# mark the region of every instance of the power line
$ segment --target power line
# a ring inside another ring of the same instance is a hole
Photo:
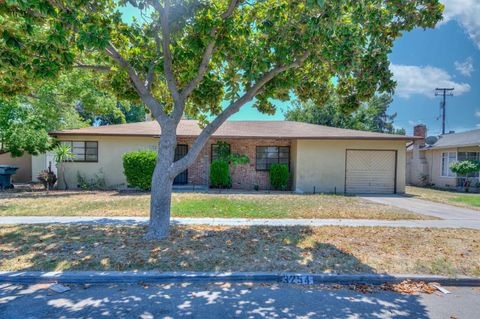
[[[442,134],[445,134],[446,118],[446,97],[449,96],[453,96],[453,92],[454,88],[436,88],[435,91],[435,96],[442,96],[443,98],[441,102],[440,103],[440,107],[442,115]]]

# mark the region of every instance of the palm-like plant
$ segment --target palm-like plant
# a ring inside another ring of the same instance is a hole
[[[69,145],[64,144],[60,144],[53,150],[54,154],[55,163],[56,161],[58,167],[59,163],[62,176],[63,181],[65,186],[65,190],[69,188],[66,180],[64,162],[71,161],[73,160],[75,155],[73,154]]]

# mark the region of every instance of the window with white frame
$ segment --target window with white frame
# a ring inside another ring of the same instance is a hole
[[[442,152],[441,172],[441,176],[444,177],[456,177],[456,174],[451,171],[450,166],[453,163],[457,161],[457,153],[455,152],[444,152],[443,154]]]

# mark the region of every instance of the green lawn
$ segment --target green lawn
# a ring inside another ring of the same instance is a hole
[[[181,217],[271,218],[334,218],[399,220],[400,219],[432,219],[432,218],[412,213],[402,209],[375,203],[352,196],[330,195],[261,194],[217,194],[195,193],[174,193],[172,197],[172,216]],[[150,195],[145,193],[128,194],[115,192],[66,192],[56,191],[49,194],[41,193],[9,193],[0,195],[0,216],[144,216],[148,216]]]
[[[406,191],[407,195],[411,195],[418,198],[432,201],[442,203],[449,204],[461,207],[465,207],[480,210],[480,194],[476,193],[462,193],[454,191],[434,189],[430,188],[415,187],[411,186],[407,186]]]
[[[455,202],[462,203],[466,205],[478,207],[480,207],[480,196],[458,196],[451,199],[451,200]]]

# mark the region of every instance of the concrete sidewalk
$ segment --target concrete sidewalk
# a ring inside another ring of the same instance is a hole
[[[234,218],[172,218],[171,223],[175,225],[201,225],[224,226],[309,226],[313,227],[328,226],[374,227],[386,227],[431,228],[461,228],[480,229],[480,220],[396,220],[398,221],[384,220],[348,219],[256,219]],[[70,224],[93,225],[140,225],[148,223],[148,217],[73,217],[51,216],[26,216],[24,217],[0,217],[0,225],[15,224]]]

